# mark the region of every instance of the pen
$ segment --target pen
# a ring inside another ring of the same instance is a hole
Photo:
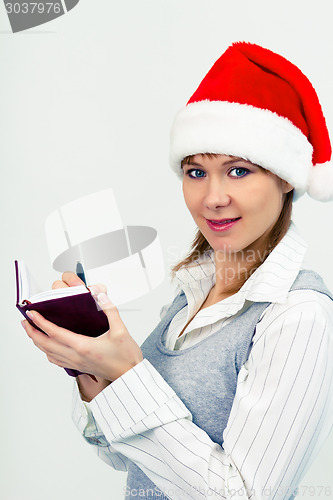
[[[81,263],[82,262],[77,261],[76,268],[76,273],[79,278],[83,281],[85,285],[87,285],[84,271],[83,267]]]

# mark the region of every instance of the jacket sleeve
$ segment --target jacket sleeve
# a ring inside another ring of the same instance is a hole
[[[99,426],[88,404],[82,401],[76,380],[73,387],[72,408],[72,419],[74,424],[87,443],[92,446],[92,447],[100,458],[113,468],[117,470],[127,471],[128,458],[120,453],[117,453],[110,443],[107,440]],[[166,313],[172,302],[163,305],[160,311],[160,318],[162,319]]]
[[[224,436],[223,447],[211,440],[207,433],[194,424],[190,413],[172,389],[148,361],[144,360],[111,384],[87,404],[111,450],[133,461],[169,498],[199,499],[206,498],[289,499],[310,462],[329,432],[333,418],[332,402],[333,348],[332,306],[319,301],[307,300],[299,292],[288,304],[269,306],[257,326],[251,355],[239,374],[236,394]]]
[[[72,418],[75,425],[86,441],[95,451],[100,458],[109,465],[116,470],[127,471],[128,458],[117,452],[107,440],[97,423],[90,408],[86,403],[82,401],[76,381],[75,380],[73,391]]]

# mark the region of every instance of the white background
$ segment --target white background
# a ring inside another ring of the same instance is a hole
[[[177,110],[184,105],[212,64],[233,41],[244,40],[260,44],[280,53],[297,64],[311,80],[318,92],[329,127],[333,131],[333,112],[332,11],[331,0],[306,1],[228,0],[129,0],[125,2],[106,0],[81,0],[73,10],[52,22],[21,33],[12,34],[4,6],[0,3],[0,43],[1,277],[1,436],[0,499],[5,500],[118,500],[122,497],[126,474],[114,471],[95,456],[73,426],[70,415],[72,381],[63,370],[50,364],[42,353],[35,348],[21,327],[19,313],[15,310],[14,258],[24,259],[42,288],[46,290],[59,275],[51,269],[44,233],[44,222],[48,214],[63,204],[90,193],[112,186],[125,224],[149,225],[157,229],[163,246],[167,269],[187,252],[195,227],[183,204],[180,182],[168,166],[168,145],[170,125]],[[306,195],[294,204],[293,219],[310,246],[307,260],[324,278],[328,287],[333,291],[333,269],[331,265],[333,204],[313,201]],[[133,336],[141,343],[158,322],[160,307],[172,298],[174,288],[168,279],[154,292],[121,308],[122,317]],[[302,482],[299,497],[305,499],[327,497],[319,487],[327,487],[333,497],[333,441],[331,437]]]

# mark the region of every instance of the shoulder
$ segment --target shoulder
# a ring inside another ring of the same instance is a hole
[[[291,311],[295,310],[300,311],[307,311],[313,313],[311,314],[319,313],[323,315],[328,315],[328,317],[332,319],[333,309],[333,299],[324,293],[316,290],[308,289],[297,289],[289,291],[285,304],[277,304],[276,310],[277,308],[281,311]]]
[[[309,289],[302,289],[300,290],[292,290],[289,292],[285,302],[281,303],[273,303],[268,306],[261,315],[258,322],[254,339],[257,340],[265,334],[269,335],[272,331],[285,329],[287,331],[296,330],[300,336],[306,330],[323,331],[333,340],[333,300],[327,295],[318,291]]]

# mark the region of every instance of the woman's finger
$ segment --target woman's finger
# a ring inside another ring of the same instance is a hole
[[[35,329],[35,331],[30,330],[35,339],[38,331],[38,339],[41,339],[42,343],[45,347],[50,344],[49,339],[53,339],[60,343],[69,347],[72,347],[74,342],[76,341],[78,337],[85,337],[78,334],[72,332],[64,328],[58,326],[44,318],[41,314],[36,311],[27,311],[27,315],[33,322],[37,327],[47,334],[46,336],[42,333]]]
[[[100,293],[108,294],[107,293],[107,289],[106,285],[99,283],[101,284],[98,284],[92,285],[88,287],[90,290],[93,296],[97,297]]]
[[[63,343],[59,342],[59,340],[46,335],[35,328],[26,320],[22,321],[22,325],[26,331],[27,335],[31,338],[34,343],[41,351],[45,353],[49,361],[60,366],[59,362],[62,363],[61,367],[65,367],[71,365],[73,360],[73,348]]]
[[[64,272],[62,276],[62,279],[64,283],[71,287],[72,286],[76,286],[85,285],[85,284],[75,273],[71,272]]]
[[[60,280],[56,280],[52,285],[52,289],[67,288],[70,286],[68,285],[62,281]]]
[[[21,322],[26,332],[29,337],[38,348],[47,355],[50,354],[51,350],[51,344],[50,346],[51,339],[46,335],[35,328],[26,320],[25,320]]]
[[[123,322],[121,318],[118,310],[105,293],[100,293],[97,297],[98,304],[106,315],[109,322],[110,330],[112,333],[121,332],[125,330],[127,331],[126,327]]]
[[[64,368],[66,367],[64,363],[60,360],[56,358],[51,355],[47,355],[47,357],[48,361],[57,366],[62,367],[60,368]]]

